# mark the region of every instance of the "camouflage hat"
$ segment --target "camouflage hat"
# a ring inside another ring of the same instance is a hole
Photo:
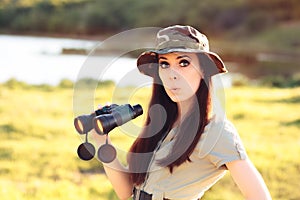
[[[227,70],[223,62],[219,56],[215,53],[209,51],[209,43],[207,37],[201,33],[197,30],[190,26],[175,25],[160,30],[157,34],[156,41],[156,48],[153,50],[147,51],[143,53],[138,57],[137,62],[137,66],[140,72],[146,75],[153,77],[157,71],[158,61],[158,54],[165,54],[175,52],[179,52],[200,53],[208,55],[210,59],[214,62],[218,72],[215,73],[226,73]]]

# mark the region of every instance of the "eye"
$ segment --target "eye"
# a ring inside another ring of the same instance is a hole
[[[184,59],[180,61],[179,64],[181,67],[187,67],[190,63],[188,60]]]
[[[159,65],[162,69],[165,69],[170,67],[169,63],[164,61],[162,62],[160,62]]]

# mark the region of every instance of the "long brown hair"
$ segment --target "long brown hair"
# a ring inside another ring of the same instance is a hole
[[[173,102],[166,93],[158,74],[158,69],[153,81],[152,94],[148,109],[148,113],[144,127],[142,131],[131,147],[128,154],[129,171],[130,171],[132,180],[135,185],[139,185],[144,182],[149,164],[153,155],[154,150],[158,144],[171,129],[178,116],[178,112],[177,103]],[[189,116],[187,116],[181,124],[176,135],[173,147],[170,154],[158,161],[158,165],[168,167],[172,174],[174,167],[178,166],[187,161],[191,162],[190,157],[196,146],[209,120],[209,113],[211,110],[211,99],[210,95],[211,81],[210,77],[215,74],[216,67],[212,60],[205,54],[198,54],[198,56],[204,76],[196,93],[196,102]],[[152,108],[156,108],[154,112],[155,116],[150,112]]]

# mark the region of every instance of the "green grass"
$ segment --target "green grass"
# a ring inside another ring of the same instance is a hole
[[[103,171],[101,164],[95,159],[88,162],[79,160],[76,154],[77,148],[83,138],[78,135],[73,126],[73,89],[51,87],[47,89],[40,87],[8,87],[0,84],[0,198],[5,200],[62,199],[93,199],[108,200],[117,199]],[[299,113],[300,107],[300,88],[282,89],[245,87],[226,89],[226,110],[228,118],[235,124],[245,145],[249,156],[263,176],[270,190],[274,200],[293,199],[300,199],[299,183],[300,177],[300,162],[298,158],[300,154],[300,117]],[[97,104],[106,102],[140,104],[146,109],[150,91],[149,88],[134,90],[129,88],[115,91],[111,86],[107,88],[98,88],[95,93],[94,108]],[[205,194],[204,199],[216,200],[221,199],[242,199],[241,194],[228,174]],[[125,152],[129,147],[134,138],[116,129],[111,134],[112,141],[116,146],[119,152],[119,158],[125,162]],[[144,115],[132,121],[138,125],[143,123]]]

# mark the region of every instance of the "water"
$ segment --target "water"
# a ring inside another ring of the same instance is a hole
[[[23,36],[0,35],[0,82],[4,82],[12,78],[31,84],[43,84],[56,85],[63,79],[67,79],[75,81],[80,77],[85,77],[98,79],[100,81],[107,80],[111,80],[118,82],[123,78],[122,83],[127,85],[134,84],[138,81],[133,79],[129,80],[124,80],[123,76],[129,72],[134,71],[136,74],[136,60],[131,58],[115,58],[107,56],[97,57],[97,62],[108,62],[109,66],[105,67],[102,74],[95,74],[94,69],[84,70],[89,72],[83,75],[79,74],[85,66],[87,59],[91,59],[86,55],[71,55],[61,54],[63,48],[69,48],[92,49],[101,43],[97,41],[84,40],[61,38],[33,37]]]
[[[136,66],[136,59],[125,57],[99,56],[93,56],[70,54],[61,54],[63,48],[92,49],[101,45],[100,41],[81,40],[77,39],[59,38],[20,36],[0,35],[0,82],[4,82],[12,78],[31,84],[42,84],[57,85],[63,79],[67,79],[75,81],[81,78],[92,78],[100,81],[109,80],[113,80],[116,84],[120,86],[137,85],[142,86],[151,84],[151,78],[140,74]],[[230,76],[222,76],[223,86],[230,86]]]

